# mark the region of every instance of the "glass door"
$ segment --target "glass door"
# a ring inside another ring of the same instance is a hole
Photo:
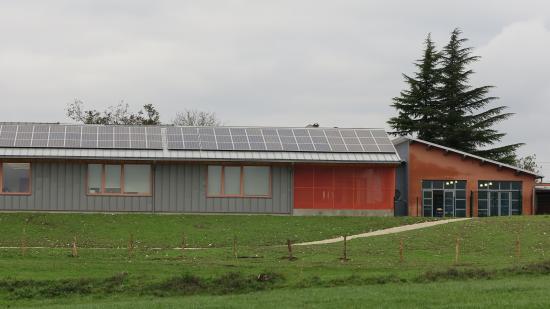
[[[455,216],[455,208],[454,201],[455,203],[454,195],[454,191],[446,190],[444,192],[444,208],[445,216],[447,217],[451,217]]]
[[[511,214],[511,192],[499,192],[499,197],[500,211],[499,215],[504,216],[512,215]]]
[[[489,192],[489,216],[499,216],[499,201],[498,192]]]

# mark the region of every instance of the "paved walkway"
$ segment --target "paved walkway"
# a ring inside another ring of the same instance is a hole
[[[472,219],[470,218],[457,218],[455,219],[450,219],[434,221],[425,222],[407,225],[394,227],[365,233],[347,236],[347,240],[358,238],[363,238],[384,235],[392,234],[425,228],[440,225],[449,223],[462,221]],[[307,242],[292,244],[295,246],[320,245],[341,242],[344,240],[343,236],[335,238],[316,241]]]

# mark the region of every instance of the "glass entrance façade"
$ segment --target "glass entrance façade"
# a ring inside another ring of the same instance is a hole
[[[479,181],[478,188],[478,217],[493,216],[501,216],[520,215],[522,206],[521,199],[522,201],[521,194],[522,183],[520,182],[506,181]]]
[[[423,212],[423,216],[432,217],[466,217],[466,181],[460,180],[422,180]]]

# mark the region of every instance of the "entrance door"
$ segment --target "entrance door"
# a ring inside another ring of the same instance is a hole
[[[445,190],[444,193],[444,206],[445,216],[452,217],[455,215],[454,210],[455,212],[455,208],[454,201],[455,203],[454,195],[454,191],[449,191]]]
[[[489,216],[499,216],[499,202],[498,193],[496,192],[489,192]]]
[[[504,216],[508,216],[510,215],[511,207],[511,192],[499,192],[499,197],[500,211],[499,215]]]
[[[433,190],[433,216],[436,217],[443,217],[444,213],[444,191],[442,190]]]

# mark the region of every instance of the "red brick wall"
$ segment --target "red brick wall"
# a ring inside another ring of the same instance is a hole
[[[428,148],[427,145],[420,143],[411,143],[409,151],[408,174],[408,197],[409,215],[414,216],[421,216],[422,198],[422,192],[421,190],[422,180],[467,180],[467,208],[466,213],[468,217],[470,213],[470,196],[473,191],[473,214],[477,217],[477,188],[479,180],[517,181],[521,181],[523,185],[522,200],[522,214],[532,214],[533,200],[533,190],[535,183],[535,177],[527,174],[517,174],[514,170],[507,168],[499,168],[496,164],[484,163],[477,159],[464,157],[462,155],[442,150],[434,147]]]

